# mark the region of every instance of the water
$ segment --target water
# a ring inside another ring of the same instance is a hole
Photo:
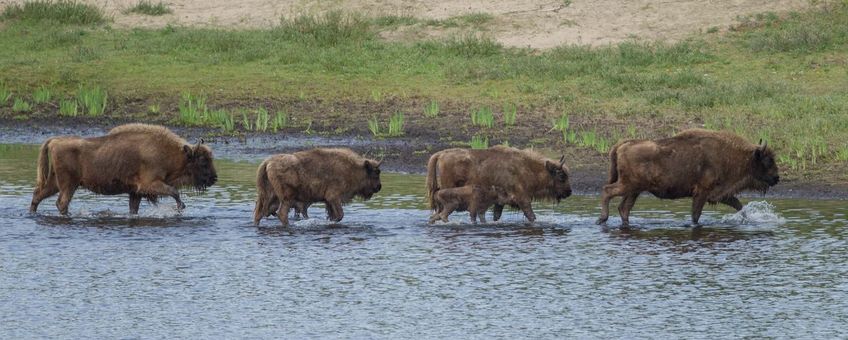
[[[748,205],[740,214],[720,206],[708,208],[698,229],[687,227],[690,201],[661,201],[644,196],[636,204],[631,221],[640,228],[627,231],[615,228],[621,220],[611,216],[609,229],[593,225],[599,212],[597,196],[571,197],[560,204],[536,203],[540,222],[527,226],[519,212],[506,212],[503,223],[469,226],[467,213],[454,214],[449,224],[425,225],[429,214],[423,202],[423,176],[384,174],[383,191],[370,201],[348,204],[342,224],[328,224],[320,204],[309,210],[313,219],[297,222],[289,229],[277,228],[277,220],[267,219],[258,227],[252,226],[253,175],[257,163],[218,161],[220,184],[201,194],[186,194],[187,211],[175,213],[173,200],[166,197],[158,208],[143,202],[140,217],[127,216],[126,196],[96,196],[81,190],[71,203],[72,218],[58,217],[53,198],[44,201],[35,217],[26,212],[31,197],[36,149],[32,146],[0,145],[0,338],[247,338],[423,338],[561,338],[566,337],[619,338],[726,338],[730,337],[841,338],[848,336],[848,210],[844,202],[791,200],[757,197],[742,200]]]

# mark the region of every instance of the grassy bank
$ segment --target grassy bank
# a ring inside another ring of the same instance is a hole
[[[25,119],[33,115],[108,115],[152,118],[190,125],[213,125],[227,131],[292,129],[330,133],[362,132],[386,139],[419,129],[455,141],[486,143],[521,140],[524,144],[582,148],[601,154],[620,138],[665,136],[684,128],[698,126],[736,131],[754,140],[763,138],[776,148],[783,166],[800,171],[837,171],[848,161],[848,2],[842,0],[806,12],[783,15],[766,14],[743,19],[727,33],[705,33],[677,43],[631,42],[598,48],[567,46],[543,51],[505,47],[475,34],[436,41],[387,42],[379,38],[380,32],[406,25],[474,25],[488,17],[483,14],[434,22],[402,17],[370,18],[343,13],[285,18],[276,27],[262,30],[230,30],[176,27],[157,29],[114,29],[96,8],[80,8],[72,3],[39,2],[40,6],[7,7],[0,28],[0,90],[0,111],[4,116]],[[100,90],[104,100],[86,99],[83,93]]]

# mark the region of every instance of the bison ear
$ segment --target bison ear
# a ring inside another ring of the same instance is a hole
[[[548,160],[546,160],[545,165],[547,171],[552,174],[555,174],[558,168],[556,164],[555,163]]]
[[[365,168],[367,173],[373,173],[379,165],[375,166],[375,164],[373,164],[371,160],[365,160],[364,165]]]
[[[754,160],[760,162],[763,156],[763,148],[759,148],[759,147],[755,149],[754,154]]]
[[[188,159],[192,159],[194,155],[194,152],[192,148],[188,145],[184,145],[183,148],[183,150],[186,155],[186,156]]]

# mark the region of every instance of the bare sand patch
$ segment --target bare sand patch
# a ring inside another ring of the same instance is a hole
[[[770,11],[781,12],[804,9],[810,6],[809,0],[679,0],[675,1],[647,0],[563,0],[557,1],[523,0],[489,1],[475,0],[387,1],[383,0],[317,1],[289,0],[274,1],[266,0],[172,0],[166,2],[174,13],[156,17],[134,14],[123,14],[124,10],[135,4],[138,0],[84,0],[104,8],[120,27],[162,27],[168,24],[194,26],[236,28],[260,28],[275,25],[281,16],[290,16],[307,13],[316,14],[332,10],[338,10],[363,13],[367,15],[404,15],[425,19],[442,19],[472,13],[486,13],[494,16],[494,20],[474,29],[488,35],[507,46],[550,48],[565,44],[602,45],[629,40],[678,40],[694,32],[714,27],[725,28],[734,23],[737,17]],[[463,29],[415,26],[402,27],[396,32],[387,32],[384,36],[396,39],[435,37],[461,33]],[[19,1],[0,0],[0,7]]]

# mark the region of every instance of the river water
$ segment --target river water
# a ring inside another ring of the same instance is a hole
[[[449,224],[426,225],[423,176],[383,173],[383,191],[369,201],[347,204],[342,224],[327,223],[321,204],[310,209],[312,219],[295,222],[290,229],[279,228],[276,219],[265,219],[259,227],[252,226],[255,162],[218,161],[219,184],[204,193],[186,193],[187,210],[178,215],[170,198],[163,198],[158,208],[143,202],[140,216],[128,216],[126,196],[97,196],[82,190],[73,198],[70,218],[59,217],[52,198],[44,200],[37,215],[27,213],[35,175],[35,145],[1,145],[0,150],[0,338],[298,338],[667,338],[714,338],[767,337],[848,338],[848,207],[841,201],[779,199],[756,196],[744,199],[745,209],[739,214],[721,206],[706,208],[702,228],[687,227],[690,201],[663,201],[642,195],[630,219],[638,228],[619,231],[617,216],[611,217],[609,229],[592,224],[599,212],[597,196],[574,196],[557,205],[538,201],[534,207],[540,217],[536,224],[525,224],[521,212],[507,211],[502,222],[485,225],[468,225],[468,213],[456,213]]]

